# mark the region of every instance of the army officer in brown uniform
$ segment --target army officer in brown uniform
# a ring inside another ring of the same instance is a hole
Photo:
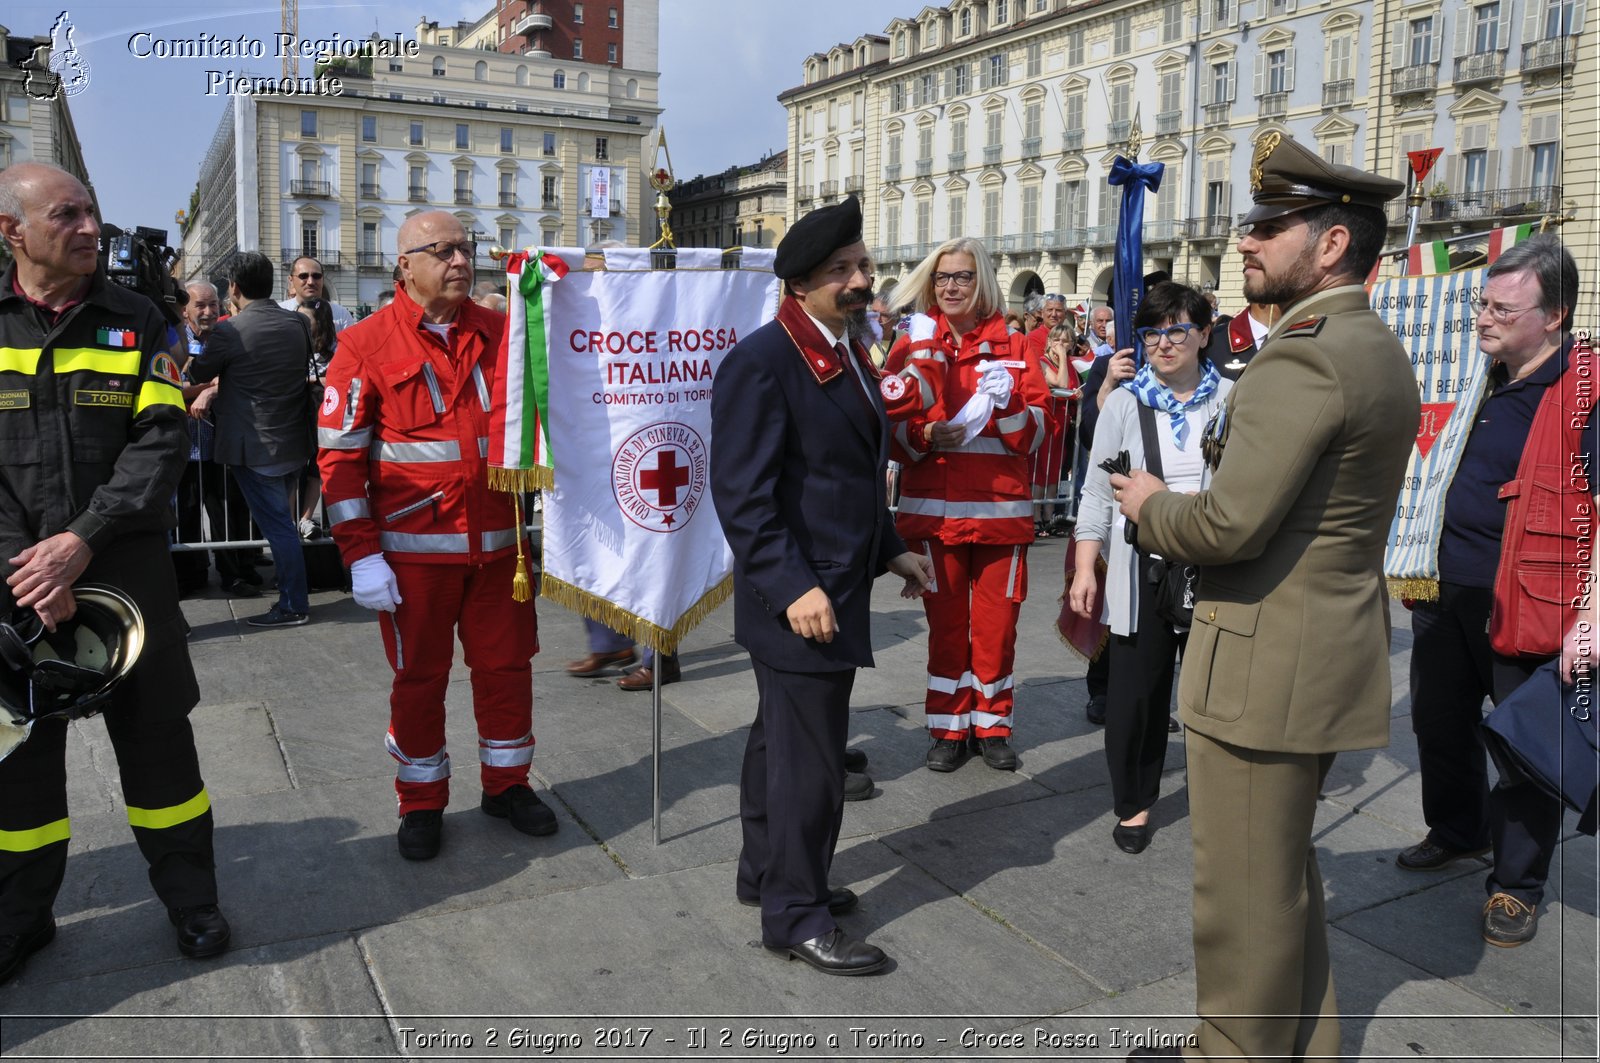
[[[1194,941],[1199,1025],[1184,1058],[1295,1059],[1339,1054],[1340,1036],[1326,940],[1323,889],[1310,835],[1321,785],[1338,751],[1385,747],[1390,736],[1389,622],[1382,566],[1385,541],[1420,415],[1410,362],[1396,337],[1370,308],[1363,282],[1377,258],[1385,232],[1382,204],[1402,192],[1402,183],[1326,162],[1292,140],[1270,132],[1259,141],[1252,164],[1253,209],[1240,242],[1247,299],[1281,306],[1282,314],[1205,439],[1216,470],[1208,491],[1177,495],[1144,472],[1111,479],[1143,550],[1199,563],[1202,577],[1180,687],[1181,720],[1187,726],[1188,782],[1194,844]],[[1161,1052],[1139,1048],[1130,1058],[1162,1058]]]

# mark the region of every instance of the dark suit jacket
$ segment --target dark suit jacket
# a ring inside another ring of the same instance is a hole
[[[311,453],[307,371],[311,348],[309,325],[301,314],[281,308],[268,298],[252,302],[242,311],[217,324],[200,355],[190,364],[189,375],[200,384],[220,376],[223,380],[212,408],[216,423],[215,460],[224,464],[256,466],[309,460]]]
[[[904,548],[886,506],[884,473],[888,454],[888,428],[879,396],[872,394],[874,419],[867,421],[857,377],[848,366],[822,383],[782,323],[774,320],[744,338],[728,355],[715,376],[712,406],[711,489],[717,513],[734,558],[735,639],[755,658],[779,670],[802,672],[836,671],[873,664],[869,627],[871,583]],[[834,642],[823,644],[796,635],[787,624],[786,608],[811,588],[820,585],[832,601],[839,627]]]

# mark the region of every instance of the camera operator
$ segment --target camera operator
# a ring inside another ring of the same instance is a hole
[[[11,570],[0,594],[0,616],[31,608],[50,631],[77,612],[72,586],[81,578],[118,588],[137,604],[144,626],[144,651],[108,703],[105,718],[135,839],[149,866],[149,878],[177,930],[179,951],[192,958],[216,955],[228,947],[231,929],[217,907],[210,801],[201,777],[188,715],[199,699],[166,543],[172,497],[188,452],[177,366],[167,347],[167,324],[148,299],[109,282],[98,269],[99,231],[93,198],[75,177],[55,166],[27,161],[0,172],[0,233],[15,262],[0,280],[0,345],[11,352],[0,373],[0,475],[0,552]],[[69,842],[65,718],[37,722],[29,738],[0,764],[0,965],[1,984],[55,937],[53,907],[63,879]]]

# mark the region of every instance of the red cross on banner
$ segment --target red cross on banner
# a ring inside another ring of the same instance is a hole
[[[678,452],[671,448],[663,448],[658,453],[656,468],[639,472],[639,485],[641,490],[656,491],[658,508],[670,508],[678,505],[678,489],[687,486],[691,480],[688,466],[678,466]]]

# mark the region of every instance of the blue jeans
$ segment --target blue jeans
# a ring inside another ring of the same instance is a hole
[[[246,466],[229,466],[229,471],[238,484],[254,520],[271,547],[278,583],[280,609],[301,614],[309,613],[308,584],[301,542],[296,521],[290,511],[290,492],[298,482],[298,472],[277,476],[262,476]]]

